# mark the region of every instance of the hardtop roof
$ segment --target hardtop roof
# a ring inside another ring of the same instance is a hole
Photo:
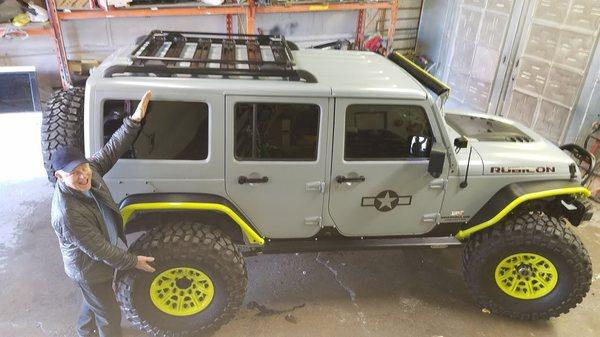
[[[427,91],[422,85],[403,69],[379,54],[363,51],[352,51],[305,49],[292,51],[295,62],[294,68],[307,71],[316,77],[318,83],[310,83],[277,79],[257,79],[234,77],[227,78],[203,77],[188,77],[181,75],[170,77],[133,76],[104,77],[106,70],[115,65],[128,65],[132,62],[129,56],[136,46],[124,47],[106,59],[90,77],[91,81],[108,81],[117,84],[137,83],[151,81],[159,85],[163,83],[172,86],[179,82],[183,86],[189,87],[191,83],[195,86],[223,92],[227,94],[261,94],[309,96],[379,98],[419,100],[427,99]]]

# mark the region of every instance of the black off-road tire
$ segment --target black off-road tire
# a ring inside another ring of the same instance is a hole
[[[51,164],[53,152],[59,147],[69,145],[81,148],[83,150],[84,143],[83,134],[83,116],[85,89],[82,87],[72,87],[68,89],[56,91],[46,104],[42,114],[41,139],[41,143],[44,167],[47,173],[48,180],[53,183],[56,182],[55,171]]]
[[[463,271],[469,291],[479,306],[488,310],[493,314],[499,314],[516,319],[529,320],[548,319],[566,313],[580,303],[590,289],[592,274],[591,262],[587,251],[580,240],[573,231],[558,219],[537,211],[517,213],[510,215],[503,222],[472,236],[466,245],[463,258]],[[518,299],[503,292],[495,281],[495,268],[504,258],[519,253],[533,253],[545,257],[556,267],[558,274],[558,282],[550,293],[535,299]]]
[[[151,273],[135,270],[120,272],[117,277],[117,299],[125,313],[126,318],[135,326],[153,336],[197,336],[214,331],[232,319],[242,303],[245,295],[247,276],[244,259],[229,237],[220,230],[197,222],[184,220],[180,222],[161,225],[152,229],[137,240],[130,249],[134,254],[156,257],[152,264],[157,272]],[[150,284],[157,275],[168,269],[178,267],[197,268],[209,276],[213,283],[215,291],[214,296],[208,307],[202,311],[193,315],[180,317],[167,314],[159,310],[152,302],[149,295]]]

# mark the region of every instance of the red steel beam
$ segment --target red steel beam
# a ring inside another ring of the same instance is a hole
[[[255,34],[255,17],[257,8],[254,0],[248,0],[248,5],[246,8],[246,34]]]
[[[51,24],[53,33],[53,38],[60,72],[61,82],[64,89],[68,88],[72,85],[72,81],[68,65],[67,56],[65,49],[64,44],[61,27],[56,8],[55,0],[46,0],[46,7],[48,12],[50,24]]]
[[[53,30],[49,25],[48,27],[44,26],[45,27],[23,27],[22,29],[26,31],[27,32],[29,36],[36,36],[53,35]]]
[[[391,4],[390,15],[390,23],[388,27],[386,48],[388,55],[392,50],[392,46],[395,33],[396,24],[398,7],[398,1],[400,0],[392,0]]]
[[[233,21],[232,14],[227,14],[226,17],[226,30],[229,38],[231,38],[231,34],[233,34]]]
[[[365,10],[361,8],[358,12],[357,25],[356,34],[355,45],[355,49],[357,50],[361,50],[363,49],[364,37],[364,26]]]
[[[276,13],[299,12],[329,11],[348,11],[353,10],[376,9],[391,9],[391,2],[374,2],[372,3],[340,3],[318,4],[304,4],[282,5],[273,5],[256,7],[256,13]]]
[[[69,12],[62,12],[58,14],[59,19],[64,20],[76,20],[89,19],[106,18],[129,17],[144,17],[167,16],[183,16],[206,15],[244,14],[245,10],[243,6],[234,6],[208,7],[184,8],[162,8],[152,9],[148,8],[140,9],[117,9],[111,8],[107,11],[101,10],[85,10]]]

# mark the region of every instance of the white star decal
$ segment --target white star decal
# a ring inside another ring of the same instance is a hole
[[[395,198],[391,198],[389,192],[386,192],[385,196],[382,198],[377,198],[377,200],[381,203],[380,208],[387,207],[391,209],[392,207],[392,202],[393,202]]]

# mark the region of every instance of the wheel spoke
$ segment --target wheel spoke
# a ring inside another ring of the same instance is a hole
[[[542,277],[537,275],[536,274],[535,279],[539,282],[545,287],[546,287],[548,286],[548,282]]]
[[[510,292],[513,293],[514,293],[516,288],[518,285],[519,281],[517,280],[515,280],[512,285],[510,289]]]
[[[534,293],[532,283],[531,285],[531,280],[527,281],[525,281],[527,287],[528,293],[529,296],[533,296]]]
[[[552,267],[547,267],[543,264],[541,264],[536,266],[536,268],[538,268],[538,270],[542,270],[544,272],[548,274],[553,274],[553,272]]]
[[[544,259],[540,256],[535,256],[533,260],[530,261],[532,265],[536,265],[541,261]]]
[[[196,307],[197,308],[201,307],[200,302],[197,298],[195,294],[192,292],[193,293],[189,295],[192,301]]]
[[[505,275],[498,278],[498,280],[502,282],[508,279],[512,276],[514,276],[510,273],[505,273]]]
[[[182,312],[183,308],[183,300],[184,296],[179,295],[179,293],[178,292],[177,307],[176,309],[178,312]]]

